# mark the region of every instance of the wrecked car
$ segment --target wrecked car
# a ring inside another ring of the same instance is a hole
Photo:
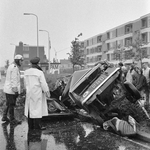
[[[95,121],[100,125],[101,125],[106,121],[114,117],[118,117],[122,119],[124,117],[126,117],[126,115],[123,111],[118,109],[114,104],[117,104],[123,101],[128,101],[133,104],[138,104],[138,100],[142,97],[138,91],[134,86],[134,85],[128,82],[124,82],[122,79],[122,72],[121,68],[112,66],[108,63],[103,62],[105,63],[100,63],[95,66],[92,68],[83,70],[75,71],[70,78],[70,79],[63,92],[60,100],[65,106],[71,110],[75,111],[78,110],[85,110],[86,113]]]

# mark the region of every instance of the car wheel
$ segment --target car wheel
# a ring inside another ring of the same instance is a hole
[[[129,101],[133,103],[134,103],[141,98],[141,96],[139,92],[133,84],[129,82],[125,82],[124,85],[127,92],[126,96]]]

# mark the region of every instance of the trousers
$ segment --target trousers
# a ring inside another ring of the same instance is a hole
[[[16,99],[17,99],[16,95],[11,94],[7,94],[6,92],[5,96],[6,94],[6,106],[3,113],[3,117],[7,117],[9,111],[9,116],[10,120],[14,120],[14,108],[16,104]]]
[[[41,127],[41,118],[30,118],[30,115],[28,113],[28,124],[29,130],[32,129],[30,130],[36,129],[40,129]]]

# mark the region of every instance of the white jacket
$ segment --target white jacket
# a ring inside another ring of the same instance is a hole
[[[43,72],[35,68],[30,68],[25,71],[24,76],[26,91],[25,111],[25,116],[28,117],[28,112],[30,116],[30,118],[42,118],[42,116],[46,116],[48,115],[47,102],[45,92],[48,92],[49,90],[48,86],[46,82],[45,77]]]
[[[20,73],[19,69],[16,64],[12,63],[8,68],[7,70],[5,83],[4,86],[4,93],[11,94],[15,94],[12,90],[12,88],[17,87],[19,95],[20,93]]]

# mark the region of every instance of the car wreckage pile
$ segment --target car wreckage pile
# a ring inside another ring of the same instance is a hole
[[[94,122],[98,124],[106,130],[110,129],[118,134],[128,136],[137,134],[141,122],[146,120],[150,126],[150,118],[149,114],[143,105],[143,101],[139,92],[134,85],[128,82],[124,82],[122,79],[122,72],[121,68],[112,66],[107,62],[101,62],[96,65],[92,68],[83,70],[75,71],[71,76],[68,82],[65,86],[60,84],[57,89],[51,92],[51,99],[48,103],[50,109],[52,108],[51,102],[55,100],[55,105],[60,111],[63,110],[76,114],[84,116],[86,114],[92,118]]]

